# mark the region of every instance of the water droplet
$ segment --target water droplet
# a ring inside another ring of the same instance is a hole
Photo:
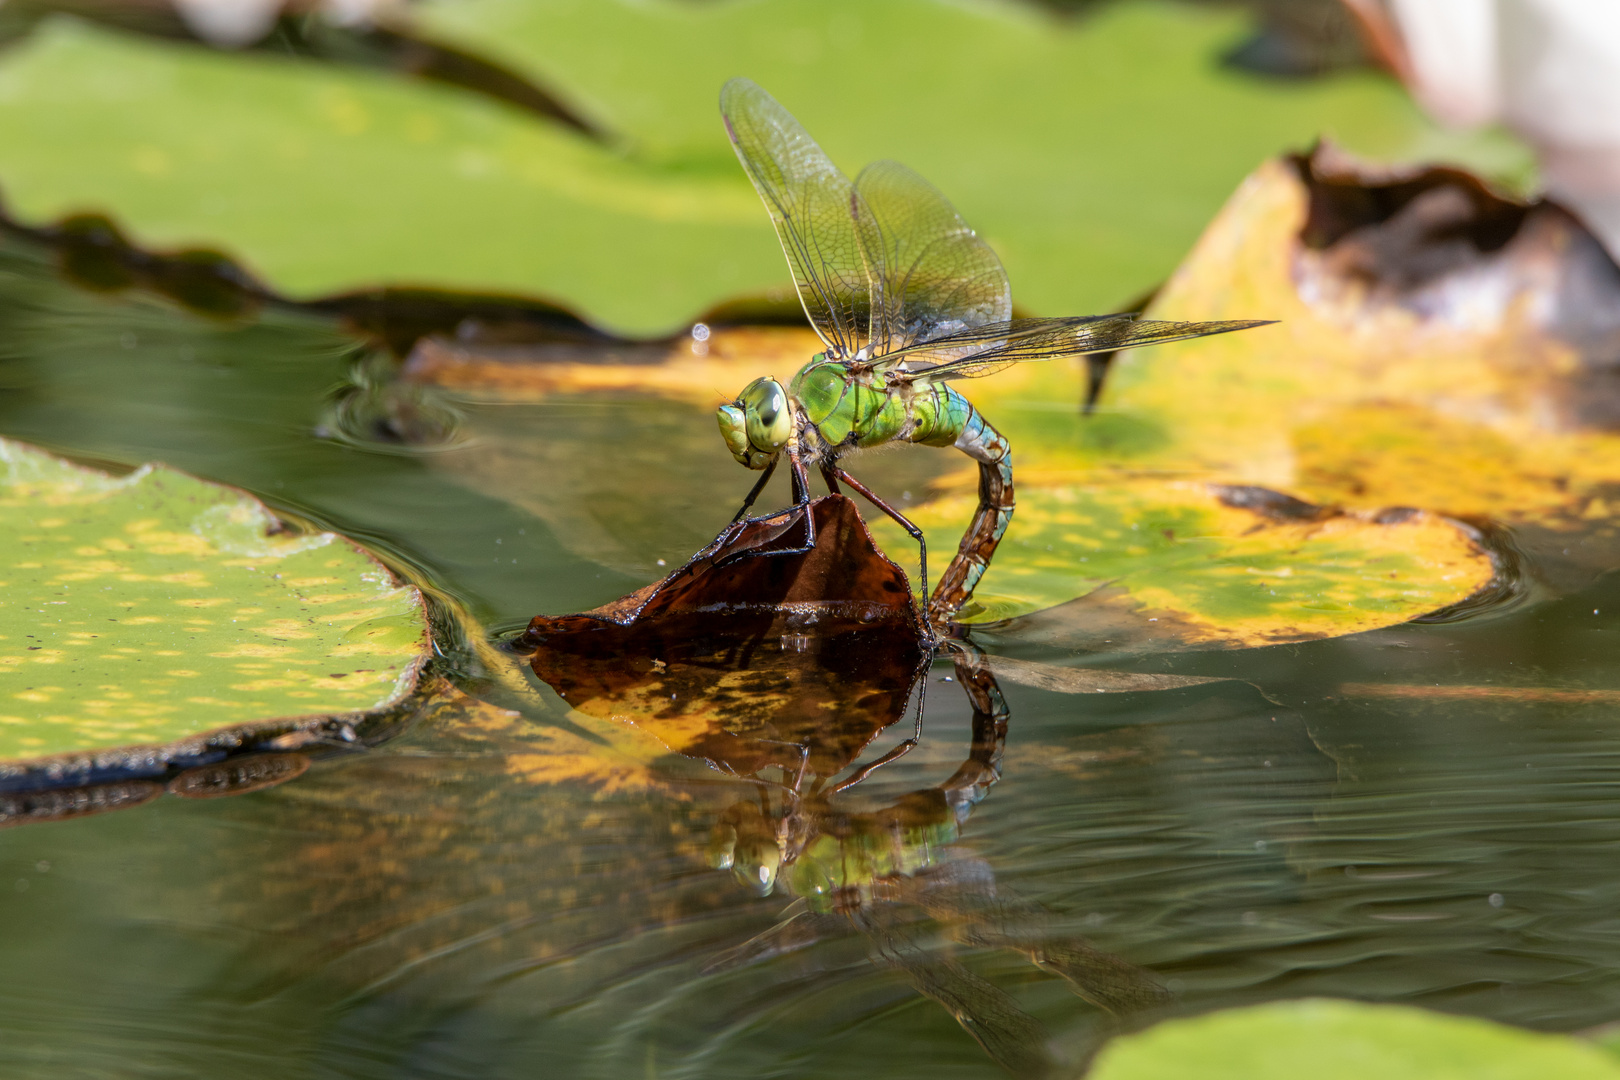
[[[1505,898],[1503,894],[1499,893],[1493,893],[1488,896],[1488,903],[1494,908],[1500,908],[1504,906],[1505,902]]]
[[[705,342],[710,338],[711,334],[710,328],[706,324],[698,323],[692,327],[691,334],[694,341],[701,342]]]
[[[662,559],[657,559],[656,564],[661,567],[662,567],[667,565],[666,560]]]

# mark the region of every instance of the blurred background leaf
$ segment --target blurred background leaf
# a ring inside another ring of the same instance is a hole
[[[233,54],[49,17],[0,60],[0,186],[11,214],[36,225],[76,212],[105,212],[143,246],[208,245],[232,256],[274,290],[299,299],[395,284],[560,301],[599,326],[634,335],[669,331],[725,298],[785,290],[778,247],[727,146],[714,103],[720,82],[739,72],[759,77],[850,172],[878,156],[903,159],[943,189],[1006,260],[1021,307],[1049,314],[1120,308],[1161,280],[1239,179],[1265,156],[1326,134],[1379,157],[1464,157],[1493,171],[1522,167],[1523,157],[1487,138],[1442,136],[1389,78],[1366,70],[1285,83],[1221,65],[1219,55],[1244,39],[1241,13],[1149,1],[1108,6],[1078,20],[1016,5],[782,0],[762,4],[604,3],[476,1],[415,6],[411,31],[512,74],[499,94],[414,79],[379,65],[324,63],[308,55]],[[561,103],[549,113],[532,100],[542,86]]]

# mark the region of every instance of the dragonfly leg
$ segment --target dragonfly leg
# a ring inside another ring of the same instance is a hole
[[[835,494],[841,494],[838,483],[836,467],[827,462],[823,462],[820,466],[822,475],[830,493]]]
[[[829,478],[829,482],[836,478],[846,483],[875,507],[902,527],[919,544],[922,597],[928,597],[927,549],[923,531],[876,495],[846,471],[833,466]]]
[[[908,753],[920,743],[928,677],[932,667],[933,649],[928,649],[920,660],[915,677],[917,697],[914,727],[912,735],[869,764],[859,768],[848,778],[835,784],[827,789],[827,796],[837,794],[859,783],[878,768]]]
[[[804,519],[806,536],[803,547],[790,552],[784,551],[779,554],[800,554],[807,553],[815,547],[817,540],[817,531],[813,512],[810,506],[811,500],[807,470],[795,447],[790,447],[788,451],[791,471],[794,506]]]
[[[730,523],[735,524],[745,516],[765,487],[771,478],[779,461],[779,457],[773,457],[763,471],[759,479],[748,494],[739,510]]]
[[[805,527],[805,541],[799,546],[791,548],[735,553],[717,561],[714,566],[718,568],[746,558],[803,555],[813,550],[817,541],[817,529],[810,503],[809,484],[806,469],[796,450],[790,448],[788,452],[792,474],[792,487],[794,504],[790,509],[753,517],[738,517],[727,527],[732,536],[747,524],[773,520],[796,514],[803,520]],[[756,491],[763,486],[763,481],[756,485]]]
[[[850,777],[833,785],[827,789],[828,796],[837,794],[864,781],[873,771],[908,753],[918,745],[917,738],[908,738],[875,760],[857,769]]]

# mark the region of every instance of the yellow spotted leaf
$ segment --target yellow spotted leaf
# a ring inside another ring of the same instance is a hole
[[[422,597],[364,551],[335,534],[289,532],[250,495],[153,465],[118,478],[68,463],[20,443],[0,440],[0,683],[0,761],[173,742],[202,733],[289,718],[365,713],[395,705],[411,692],[430,648]]]

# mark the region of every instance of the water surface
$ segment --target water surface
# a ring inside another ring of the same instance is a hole
[[[753,789],[689,759],[657,760],[604,777],[556,768],[560,746],[584,738],[560,697],[509,660],[528,690],[494,689],[491,698],[520,717],[465,709],[419,725],[379,749],[324,758],[294,783],[231,799],[158,801],[133,810],[0,832],[0,1053],[8,1076],[459,1077],[1002,1076],[959,1025],[849,926],[789,955],[705,975],[706,963],[771,926],[790,898],[756,896],[704,858],[715,823]],[[999,778],[936,859],[991,874],[997,890],[1048,912],[1048,927],[1148,971],[1174,994],[1167,1013],[1316,993],[1413,1003],[1552,1030],[1574,1030],[1620,1017],[1620,825],[1613,810],[1620,770],[1615,653],[1620,581],[1606,573],[1561,596],[1544,589],[1458,619],[1297,646],[1128,658],[1131,669],[1236,679],[1166,691],[1072,696],[1001,681],[1009,715]],[[0,433],[101,462],[159,461],[253,491],[279,510],[358,537],[421,575],[494,631],[516,629],[536,614],[585,610],[654,580],[724,525],[748,481],[715,439],[709,410],[619,394],[509,404],[463,401],[451,444],[419,451],[334,437],[334,408],[367,358],[334,324],[288,312],[217,324],[139,296],[96,296],[61,283],[40,252],[10,247],[0,257]],[[1117,1022],[1016,953],[920,935],[921,955],[953,958],[1044,1023],[1065,1060],[1077,1063]],[[851,808],[874,812],[946,780],[970,752],[973,712],[947,658],[931,670],[924,743],[848,794]],[[878,490],[910,489],[949,464],[921,449],[880,457],[866,472]],[[1119,663],[1004,634],[981,638],[992,653],[1054,664]],[[868,757],[896,744],[903,723],[878,737]]]

